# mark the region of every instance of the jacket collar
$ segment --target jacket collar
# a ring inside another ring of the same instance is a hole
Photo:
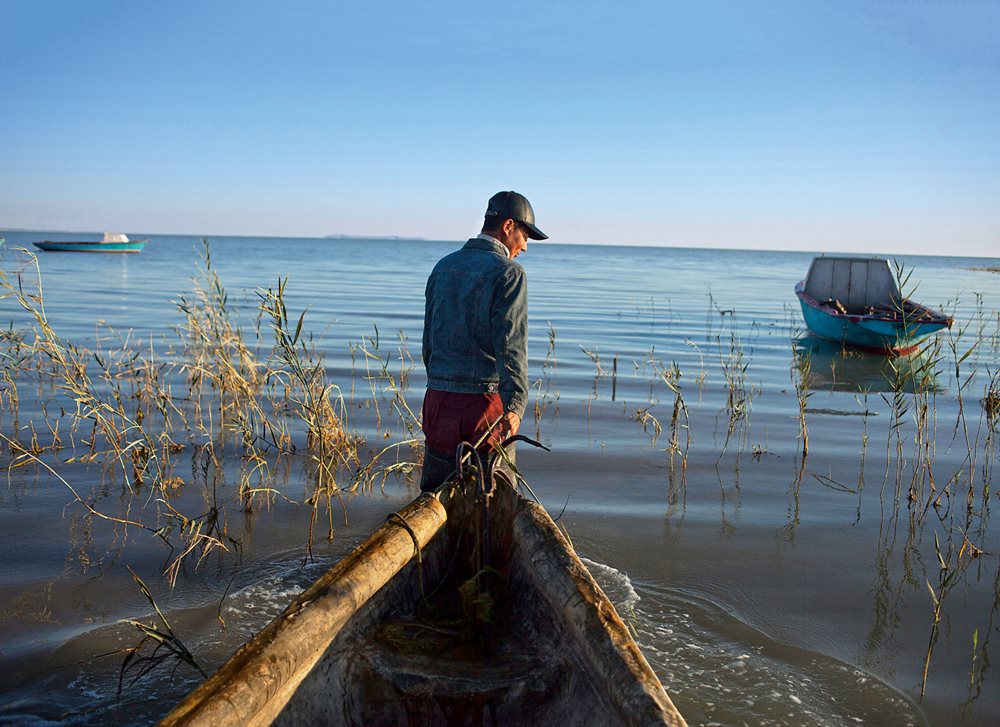
[[[462,249],[474,249],[494,252],[505,258],[509,258],[509,251],[499,240],[487,235],[483,234],[468,240]]]

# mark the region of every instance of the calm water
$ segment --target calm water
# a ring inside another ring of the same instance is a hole
[[[851,355],[805,338],[792,286],[805,275],[811,254],[533,244],[521,260],[529,274],[531,378],[538,416],[527,416],[523,427],[552,448],[552,453],[522,451],[520,461],[536,494],[567,528],[598,580],[635,627],[646,655],[690,724],[995,724],[1000,722],[1000,677],[995,667],[1000,626],[1000,534],[989,513],[1000,505],[989,486],[996,457],[984,401],[990,376],[1000,365],[1000,275],[984,270],[1000,261],[937,257],[906,258],[917,300],[955,314],[956,325],[937,353],[896,364],[936,372],[931,393],[893,392],[891,364],[884,357]],[[218,503],[240,561],[215,554],[182,570],[172,591],[163,572],[176,554],[148,533],[88,516],[63,483],[41,466],[12,469],[0,495],[0,722],[151,723],[199,679],[185,666],[158,669],[116,694],[123,649],[138,640],[123,618],[150,619],[150,608],[127,574],[128,565],[147,582],[179,636],[209,670],[215,667],[325,568],[416,492],[411,482],[390,478],[383,492],[348,498],[331,543],[319,537],[312,562],[306,561],[308,479],[294,461],[273,482],[284,497],[248,516],[231,499],[232,475],[210,493],[191,485],[176,500],[190,512]],[[419,361],[423,284],[434,262],[458,244],[426,241],[212,238],[210,256],[252,343],[257,315],[257,290],[286,277],[289,316],[308,308],[304,325],[348,403],[349,425],[378,449],[405,436],[400,426],[377,432],[359,342],[377,335],[382,354]],[[201,249],[197,238],[156,235],[141,255],[39,254],[46,314],[60,336],[94,351],[137,340],[164,362],[181,360],[176,300],[190,298]],[[67,450],[40,457],[100,510],[165,525],[163,510],[147,497],[129,497],[94,465],[69,462]],[[20,426],[43,429],[42,402],[52,422],[73,405],[49,383],[27,380],[20,385]],[[689,417],[677,440],[687,451],[687,468],[668,453],[675,396],[660,374],[672,369]],[[810,454],[802,461],[796,363],[809,356],[806,407]],[[15,247],[51,235],[8,233],[2,269],[34,274]],[[27,316],[10,298],[0,302],[0,323],[23,330]],[[936,611],[929,584],[941,602],[924,698],[919,694]],[[410,373],[407,400],[418,409],[424,373],[418,364]],[[914,416],[926,403],[933,437],[922,439]],[[2,432],[13,427],[6,399]],[[743,401],[734,420],[728,403]]]

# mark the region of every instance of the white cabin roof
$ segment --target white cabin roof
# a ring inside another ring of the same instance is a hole
[[[805,293],[818,301],[837,300],[848,309],[875,306],[891,306],[900,296],[898,287],[886,260],[882,258],[842,257],[818,257],[813,260],[805,283]]]

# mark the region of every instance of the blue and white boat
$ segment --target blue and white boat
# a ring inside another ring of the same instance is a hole
[[[886,259],[866,257],[816,257],[812,262],[806,279],[798,283],[795,288],[807,327],[814,335],[846,346],[902,354],[915,350],[920,341],[935,333],[952,325],[953,318],[903,297]]]
[[[119,233],[105,233],[102,240],[86,241],[38,241],[32,243],[38,248],[45,251],[78,252],[118,253],[130,253],[139,252],[144,249],[148,240],[130,240],[126,235]]]

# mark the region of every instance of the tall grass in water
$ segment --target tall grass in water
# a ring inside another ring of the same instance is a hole
[[[736,439],[737,453],[742,452],[748,441],[752,404],[755,391],[747,373],[750,362],[743,342],[734,329],[730,333],[727,344],[723,344],[722,337],[718,338],[720,354],[720,365],[726,388],[726,401],[725,408],[728,420],[725,440],[719,452],[719,462],[735,435]]]
[[[580,350],[589,358],[594,365],[595,370],[591,393],[587,402],[587,412],[588,426],[590,422],[592,403],[598,398],[599,392],[599,382],[601,378],[607,376],[608,372],[603,368],[598,350],[591,351],[580,345]]]
[[[371,490],[380,470],[382,488],[389,476],[395,474],[409,474],[423,463],[422,441],[419,435],[422,420],[412,409],[406,399],[410,373],[415,365],[406,347],[406,338],[401,330],[398,345],[395,352],[399,360],[399,374],[392,373],[390,353],[383,354],[377,325],[373,336],[367,337],[352,350],[362,350],[365,363],[365,378],[370,388],[370,398],[365,402],[371,404],[376,413],[376,428],[383,440],[392,438],[390,425],[397,422],[405,433],[406,438],[387,445],[372,455],[367,463],[357,471],[351,489]],[[379,400],[391,393],[387,412],[395,416],[383,421]],[[383,461],[388,459],[389,455],[396,455],[392,463],[384,465]]]
[[[16,432],[19,427],[19,421],[20,395],[18,389],[18,380],[21,370],[30,364],[31,357],[23,345],[24,332],[13,329],[12,325],[8,329],[0,331],[0,427],[3,427],[5,410],[9,411],[11,421],[10,430]]]
[[[336,496],[343,505],[337,474],[341,469],[358,463],[356,439],[347,434],[342,424],[345,407],[339,387],[328,382],[323,361],[310,351],[302,335],[306,311],[302,311],[292,329],[285,300],[286,279],[279,278],[275,287],[258,290],[261,314],[270,322],[275,341],[268,377],[280,383],[284,389],[286,402],[306,427],[306,450],[315,482],[314,491],[307,501],[312,507],[309,530],[308,551],[312,552],[313,530],[321,500],[326,502],[328,518],[328,540],[334,536],[332,499]]]
[[[165,540],[172,550],[163,572],[172,588],[189,560],[200,563],[211,553],[224,554],[235,569],[241,544],[237,532],[227,525],[224,473],[230,453],[241,452],[243,463],[233,498],[247,511],[257,499],[288,498],[273,486],[282,462],[298,456],[313,485],[306,502],[312,510],[306,547],[311,554],[314,527],[324,503],[332,537],[334,503],[345,485],[376,474],[375,460],[361,464],[362,438],[347,430],[343,399],[306,332],[306,313],[290,316],[286,300],[287,279],[258,292],[257,335],[245,336],[205,242],[193,292],[175,303],[183,318],[177,330],[184,357],[178,361],[161,361],[151,340],[139,342],[130,332],[99,337],[95,351],[79,348],[59,336],[46,315],[38,258],[25,250],[25,265],[18,273],[0,273],[0,295],[25,311],[23,327],[0,336],[0,395],[2,438],[11,454],[7,467],[34,466],[48,472],[68,489],[90,519],[100,519],[125,530],[138,530]],[[53,458],[65,446],[64,462],[103,466],[102,491],[115,481],[121,484],[120,512],[110,511],[59,472],[65,466]],[[394,397],[390,404],[412,436],[420,422],[405,402],[406,370],[391,374],[388,361],[375,355],[377,376],[390,382]],[[23,380],[37,375],[44,388],[54,387],[55,401],[47,403],[48,394],[38,393],[41,416],[21,426]],[[178,477],[176,456],[186,449],[191,455],[191,477]],[[258,355],[262,322],[273,341],[264,357]],[[204,494],[193,498],[180,496],[190,487]],[[143,663],[135,650],[129,667]],[[199,509],[194,513],[185,512],[184,501]],[[155,638],[147,626],[143,626],[144,639]]]
[[[174,445],[168,434],[159,440],[141,424],[142,414],[130,409],[128,402],[134,398],[133,392],[123,391],[123,387],[134,386],[137,356],[126,347],[103,355],[78,348],[60,338],[51,325],[45,310],[41,274],[36,256],[26,251],[29,267],[34,269],[33,281],[26,281],[20,271],[14,281],[4,272],[0,272],[0,298],[12,298],[28,315],[28,331],[18,343],[17,350],[35,359],[38,369],[73,405],[70,413],[72,435],[84,424],[91,424],[90,439],[82,442],[88,448],[87,459],[99,458],[120,468],[126,485],[134,491],[147,480],[155,484],[163,479]],[[25,455],[39,453],[39,448],[20,446],[16,431],[14,439],[9,440],[16,463]],[[57,449],[61,443],[54,439],[52,448]]]
[[[184,316],[184,324],[179,330],[184,346],[186,361],[181,370],[187,375],[190,397],[194,407],[192,418],[201,434],[212,438],[215,433],[204,427],[206,398],[217,415],[208,417],[210,422],[218,421],[223,433],[231,427],[242,435],[243,445],[252,450],[260,442],[286,452],[291,449],[290,435],[279,419],[263,408],[261,392],[267,374],[265,367],[248,345],[242,330],[230,311],[228,294],[212,263],[210,247],[207,241],[203,241],[203,253],[192,299],[182,296],[176,305]]]
[[[923,665],[920,687],[920,695],[921,699],[925,696],[932,658],[939,636],[945,598],[954,588],[960,584],[964,574],[974,560],[984,553],[963,536],[957,547],[950,537],[943,553],[942,547],[936,531],[934,537],[934,545],[938,568],[937,589],[929,578],[925,578],[925,583],[930,595],[933,605],[929,640]]]
[[[44,453],[68,446],[68,462],[96,463],[115,471],[125,490],[122,523],[144,526],[145,518],[156,523],[155,533],[175,544],[177,556],[168,569],[173,581],[187,555],[206,556],[206,548],[226,550],[225,503],[210,492],[208,511],[191,517],[178,509],[178,493],[193,483],[175,475],[175,455],[186,449],[221,473],[231,433],[244,458],[238,487],[240,505],[249,510],[255,498],[278,496],[272,484],[278,462],[296,452],[296,436],[304,437],[304,463],[316,487],[308,498],[315,511],[319,502],[330,503],[342,487],[339,478],[364,469],[359,458],[360,437],[349,434],[344,421],[345,407],[338,388],[327,380],[324,363],[307,344],[305,313],[291,318],[285,300],[287,280],[259,292],[258,321],[266,321],[274,342],[267,357],[259,357],[232,312],[229,297],[213,264],[209,246],[205,242],[193,293],[180,298],[176,305],[183,317],[178,330],[184,359],[167,363],[159,361],[152,341],[139,343],[131,334],[109,336],[93,353],[61,339],[47,319],[38,260],[25,250],[25,269],[0,276],[0,295],[16,303],[27,314],[24,329],[4,335],[0,393],[5,410],[12,413],[4,422],[12,467],[35,464]],[[55,385],[56,403],[40,405],[45,426],[37,430],[34,420],[24,429],[17,422],[22,397],[17,384],[33,370]],[[393,406],[415,421],[400,392]],[[147,487],[151,495],[133,504],[134,496]],[[179,380],[187,383],[185,393],[173,392]],[[91,514],[99,514],[94,506],[77,497]],[[204,476],[200,486],[210,486]]]
[[[908,500],[912,502],[924,501],[928,507],[932,504],[937,489],[933,468],[936,449],[937,416],[936,397],[938,389],[936,374],[942,361],[940,340],[934,339],[915,356],[888,359],[893,378],[892,411],[895,419],[894,424],[896,448],[897,498],[901,493],[901,474],[906,463],[900,434],[904,428],[899,418],[908,411],[913,413],[912,455],[908,464],[910,471],[910,481],[906,491]]]
[[[671,413],[669,442],[667,451],[669,456],[669,467],[672,472],[675,466],[675,456],[680,458],[680,468],[683,473],[687,468],[687,462],[691,444],[690,413],[682,393],[681,383],[682,374],[679,366],[676,361],[672,362],[669,367],[665,367],[654,361],[653,364],[654,370],[674,396]],[[682,431],[684,436],[682,445],[680,436]]]
[[[810,378],[812,370],[812,358],[809,352],[799,352],[795,350],[795,344],[793,339],[792,363],[793,361],[792,377],[798,409],[798,417],[801,442],[801,454],[804,461],[809,451],[809,440],[806,416],[808,401],[812,393],[810,389]]]
[[[920,553],[929,546],[926,535],[933,529],[934,566],[926,566],[923,581],[930,599],[929,636],[922,666],[920,697],[925,696],[937,643],[948,618],[947,604],[951,593],[966,589],[966,575],[982,554],[990,512],[990,484],[995,453],[993,443],[996,419],[991,417],[990,402],[1000,395],[995,374],[991,369],[989,347],[991,338],[982,309],[982,297],[977,295],[977,314],[925,343],[917,354],[890,359],[891,391],[882,397],[890,411],[882,500],[889,496],[894,522],[903,508],[908,511],[909,535],[904,556],[911,564],[921,562]],[[939,422],[939,403],[944,391],[938,381],[941,372],[950,369],[950,398],[955,404],[954,423]],[[960,453],[957,468],[949,475],[936,460],[939,447]],[[906,291],[906,277],[897,265],[901,291]],[[983,382],[982,397],[973,393],[976,382]],[[903,581],[914,582],[918,576],[910,570]],[[972,623],[965,626],[977,633],[988,632]],[[885,492],[891,470],[895,487]],[[974,685],[976,668],[975,651],[971,672]],[[1000,604],[1000,583],[994,596]],[[974,414],[977,402],[981,413]],[[951,435],[946,443],[942,435]]]
[[[142,639],[134,646],[124,649],[125,656],[119,672],[118,697],[120,698],[125,682],[125,677],[133,669],[138,671],[131,679],[129,686],[134,684],[149,672],[161,665],[176,662],[184,663],[199,672],[204,679],[209,676],[174,631],[165,615],[161,611],[149,589],[139,576],[129,567],[129,572],[133,580],[155,612],[157,619],[147,624],[133,618],[126,621],[142,634]],[[147,645],[152,645],[152,650],[146,649]]]
[[[548,343],[546,355],[541,367],[541,376],[532,386],[536,391],[533,413],[536,440],[541,440],[541,421],[549,406],[553,405],[553,417],[558,417],[560,393],[558,388],[554,388],[554,381],[558,374],[558,361],[556,355],[556,341],[557,335],[552,323],[547,322],[547,333]]]
[[[183,448],[172,438],[170,425],[154,425],[153,409],[168,419],[176,409],[158,375],[159,367],[152,355],[144,362],[138,349],[133,349],[128,335],[118,348],[89,352],[61,339],[51,325],[45,311],[41,275],[36,257],[25,250],[28,267],[35,271],[31,282],[20,271],[14,279],[0,272],[0,287],[3,297],[14,299],[27,314],[27,331],[23,337],[22,350],[33,359],[43,381],[54,383],[56,393],[62,397],[59,419],[52,425],[48,406],[41,406],[42,416],[54,437],[49,451],[59,450],[58,423],[63,416],[71,420],[67,437],[73,452],[66,462],[96,463],[123,487],[121,515],[102,512],[86,498],[49,463],[42,459],[45,453],[35,442],[25,447],[16,431],[12,436],[2,435],[11,453],[9,468],[31,465],[45,469],[63,484],[89,515],[115,524],[127,533],[130,528],[142,529],[166,541],[177,553],[165,570],[172,584],[185,557],[198,550],[201,559],[214,550],[229,551],[221,536],[217,510],[189,517],[172,506],[171,490],[179,480],[172,475],[174,455]],[[145,488],[150,493],[139,503],[135,499]],[[146,507],[155,510],[150,517],[141,515]]]

